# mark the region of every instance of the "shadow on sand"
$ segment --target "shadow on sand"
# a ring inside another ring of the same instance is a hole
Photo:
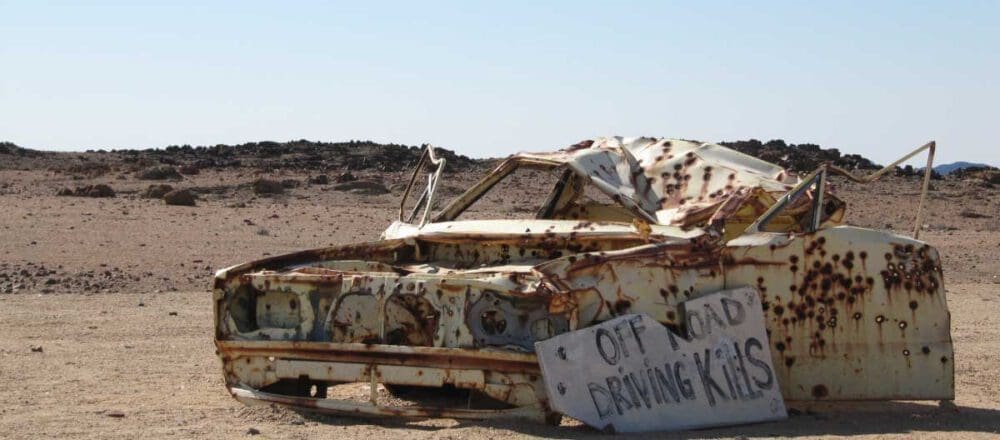
[[[672,433],[671,438],[767,437],[778,436],[782,437],[865,435],[966,432],[1000,434],[1000,410],[955,406],[942,406],[928,402],[839,402],[835,403],[789,403],[789,419],[785,421]],[[504,430],[540,437],[573,439],[584,438],[608,438],[609,436],[565,417],[561,426],[551,426],[532,421],[512,419],[508,420],[460,420],[446,429],[459,429],[477,427]],[[349,418],[302,412],[304,418],[320,423],[332,425],[350,425],[373,424],[389,428],[434,431],[446,428],[423,424],[418,420],[390,418]],[[630,436],[634,438],[662,438],[664,433],[650,433]]]

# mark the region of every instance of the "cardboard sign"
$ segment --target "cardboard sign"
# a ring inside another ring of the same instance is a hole
[[[625,315],[584,329],[562,334],[536,344],[536,350],[552,408],[598,429],[616,432],[637,432],[661,430],[676,430],[786,419],[787,415],[772,362],[759,295],[755,289],[748,287],[714,293],[684,302],[681,307],[685,323],[686,335],[676,334],[646,315]]]

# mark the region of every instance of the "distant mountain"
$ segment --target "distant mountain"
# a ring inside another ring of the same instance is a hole
[[[972,163],[963,161],[953,162],[953,163],[938,165],[933,168],[934,171],[942,175],[946,175],[954,171],[969,168],[994,168],[993,166],[981,163]]]

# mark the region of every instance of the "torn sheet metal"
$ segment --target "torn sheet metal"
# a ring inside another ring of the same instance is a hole
[[[747,226],[746,220],[731,217],[748,217],[754,219],[770,206],[776,198],[791,189],[799,180],[779,166],[719,145],[678,139],[608,137],[588,140],[559,151],[548,153],[521,153],[510,160],[545,162],[567,166],[602,191],[626,205],[640,208],[643,213],[655,219],[652,223],[688,228],[714,225],[721,229],[724,223],[729,223],[730,238],[741,231],[737,226]],[[780,222],[786,231],[798,231],[799,214],[808,211],[808,200],[804,200]],[[843,217],[844,203],[835,197],[829,196],[826,220],[838,225]]]
[[[620,432],[635,432],[687,429],[786,419],[787,415],[771,356],[759,293],[753,288],[745,287],[709,294],[683,303],[686,335],[676,334],[646,315],[638,314],[625,315],[584,329],[560,335],[536,344],[536,350],[552,408],[598,429]]]

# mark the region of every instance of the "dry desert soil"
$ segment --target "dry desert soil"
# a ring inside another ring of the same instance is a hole
[[[511,437],[610,438],[567,418],[557,427],[522,421],[486,421],[370,419],[322,416],[276,408],[243,406],[226,393],[213,342],[210,286],[213,270],[269,255],[376,238],[396,215],[403,172],[358,171],[359,178],[378,180],[391,190],[388,194],[333,190],[332,185],[308,184],[309,172],[289,170],[268,172],[268,178],[296,180],[282,194],[266,197],[255,195],[249,185],[260,172],[244,168],[208,169],[169,184],[197,190],[197,206],[168,206],[161,200],[140,196],[151,183],[124,171],[88,176],[45,167],[0,169],[0,438],[409,438],[507,438]],[[921,237],[941,251],[955,347],[956,398],[952,406],[929,402],[894,402],[794,404],[788,421],[681,433],[678,437],[825,437],[829,436],[965,438],[997,437],[1000,426],[1000,187],[954,179],[934,181]],[[897,177],[868,186],[838,182],[838,193],[849,202],[849,223],[910,234],[919,186],[917,178]],[[503,217],[531,216],[523,201],[542,197],[538,180],[530,177],[516,180],[483,203],[477,215]],[[56,197],[58,189],[106,183],[117,193],[113,198]],[[443,193],[454,194],[484,173],[475,169],[447,175]]]

